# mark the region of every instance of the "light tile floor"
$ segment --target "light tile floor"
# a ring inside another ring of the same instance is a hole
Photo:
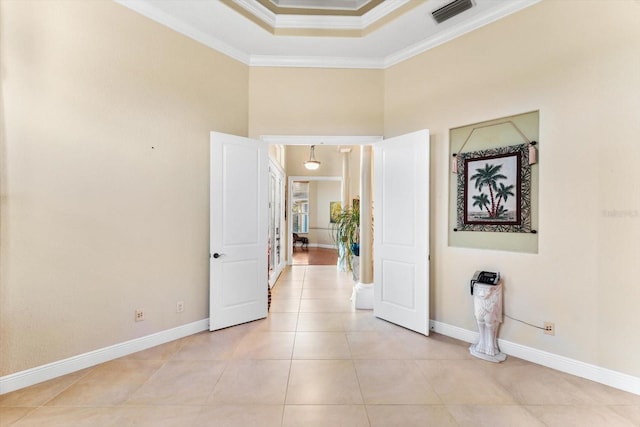
[[[243,426],[346,426],[350,427],[473,426],[621,426],[640,426],[640,397],[510,357],[503,364],[494,364],[470,357],[467,344],[435,334],[424,337],[373,317],[370,311],[353,310],[349,300],[353,283],[348,274],[336,272],[335,266],[295,266],[285,271],[274,289],[271,313],[266,319],[212,333],[204,332],[0,397],[0,426]]]

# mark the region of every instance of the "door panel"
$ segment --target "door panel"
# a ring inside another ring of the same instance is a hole
[[[266,317],[267,313],[267,289],[268,277],[267,254],[268,226],[268,153],[266,143],[237,136],[211,132],[211,149],[210,254],[210,331]]]
[[[374,312],[376,316],[412,330],[428,335],[429,312],[429,168],[429,134],[427,130],[417,132],[383,141],[374,145]]]
[[[397,283],[391,290],[389,286],[382,288],[382,292],[381,299],[383,303],[392,305],[409,310],[415,310],[416,306],[415,293],[413,287],[413,279],[415,276],[415,268],[414,264],[389,260],[383,260],[381,263],[382,283]]]

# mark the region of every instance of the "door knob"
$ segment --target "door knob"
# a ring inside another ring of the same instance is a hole
[[[224,254],[214,253],[213,256],[213,258],[217,259],[218,258],[222,256]]]

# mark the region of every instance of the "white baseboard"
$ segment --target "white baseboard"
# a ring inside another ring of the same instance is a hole
[[[312,248],[319,248],[332,249],[336,249],[337,251],[337,247],[335,245],[331,244],[313,243],[309,243],[307,246],[307,247]],[[298,249],[301,247],[298,245],[297,244],[296,249]]]
[[[209,319],[204,319],[192,323],[79,355],[5,376],[0,378],[0,395],[36,384],[159,345],[201,332],[209,329]],[[498,343],[502,352],[508,355],[520,358],[544,366],[610,386],[625,391],[640,395],[640,378],[547,352],[500,339]],[[471,343],[476,342],[479,333],[437,321],[430,320],[430,330],[440,334]]]
[[[504,340],[498,338],[498,345],[503,353],[563,372],[587,379],[628,392],[640,395],[640,378],[558,355]],[[477,342],[479,333],[430,319],[430,330],[440,334],[471,343]]]
[[[36,384],[112,360],[159,345],[201,332],[209,329],[209,318],[135,339],[68,358],[5,376],[0,378],[0,395]]]
[[[333,244],[322,244],[318,243],[317,246],[317,247],[321,248],[330,249],[338,250],[337,246],[336,246]]]

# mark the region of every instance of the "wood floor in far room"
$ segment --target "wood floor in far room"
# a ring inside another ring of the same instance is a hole
[[[293,265],[337,265],[337,249],[313,248],[305,248],[295,247],[293,251]]]

